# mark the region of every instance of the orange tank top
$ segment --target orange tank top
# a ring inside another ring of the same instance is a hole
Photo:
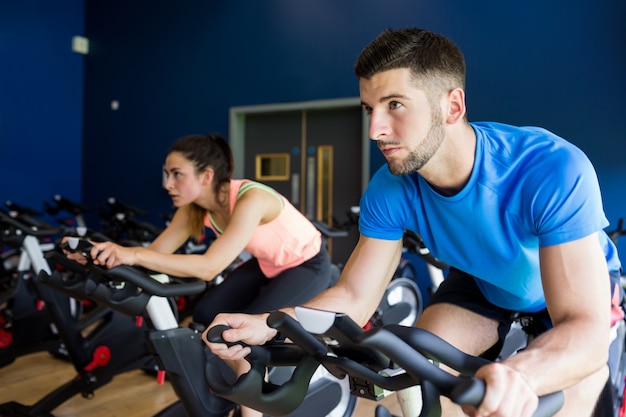
[[[271,188],[263,184],[248,180],[230,180],[230,212],[233,212],[237,198],[252,188],[260,188],[274,195],[281,201],[282,209],[279,215],[270,222],[258,226],[251,239],[244,249],[257,259],[264,275],[269,278],[273,278],[283,271],[299,265],[317,255],[321,248],[322,239],[321,234],[312,223],[283,196]],[[214,222],[209,213],[205,221],[205,225],[214,231],[217,237],[223,232]]]

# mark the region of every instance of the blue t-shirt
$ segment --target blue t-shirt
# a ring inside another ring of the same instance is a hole
[[[539,261],[539,247],[569,242],[599,231],[609,225],[603,211],[599,185],[594,168],[584,153],[572,144],[544,129],[533,127],[516,127],[503,124],[482,122],[471,124],[476,134],[476,152],[474,166],[468,182],[456,195],[447,197],[438,193],[417,173],[399,176],[392,174],[386,164],[376,172],[361,199],[359,229],[364,236],[390,240],[400,239],[405,229],[418,233],[434,256],[454,267],[476,277],[479,287],[489,301],[501,307],[515,311],[534,312],[545,308]],[[615,247],[606,234],[601,232],[600,237],[610,271],[620,271],[620,264]]]

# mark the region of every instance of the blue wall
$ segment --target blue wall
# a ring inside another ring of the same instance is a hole
[[[388,2],[362,0],[357,3],[322,0],[311,2],[276,0],[211,1],[191,0],[180,2],[147,0],[86,1],[86,32],[95,49],[86,59],[85,84],[84,198],[94,204],[111,195],[157,212],[167,212],[170,202],[160,186],[160,167],[169,144],[177,137],[191,132],[228,131],[228,109],[232,106],[358,96],[358,86],[351,69],[360,50],[384,28],[418,25],[450,36],[465,52],[468,66],[467,98],[470,120],[494,120],[516,124],[537,124],[552,130],[581,147],[595,163],[604,193],[607,215],[612,222],[626,215],[624,206],[626,175],[624,155],[626,134],[616,128],[626,109],[623,100],[626,94],[626,3],[615,0],[603,0],[591,6],[588,1],[571,1],[510,3],[493,0],[474,2],[458,0],[395,0]],[[110,110],[110,101],[119,100],[119,111]]]
[[[84,0],[22,0],[18,1],[0,0],[0,206],[9,199],[18,204],[41,210],[43,200],[50,201],[56,193],[79,201],[81,197],[82,175],[81,167],[82,149],[82,128],[83,56],[72,52],[72,36],[84,34]]]
[[[56,1],[53,15],[47,2],[0,0],[0,46],[15,49],[12,59],[25,60],[22,70],[12,69],[13,82],[7,83],[3,75],[0,114],[0,173],[37,187],[0,188],[0,197],[38,201],[62,189],[91,205],[102,204],[109,195],[159,214],[170,211],[170,201],[160,185],[162,163],[168,147],[176,137],[189,133],[217,131],[228,134],[228,108],[233,106],[358,96],[358,86],[352,72],[353,63],[362,48],[386,27],[420,26],[448,35],[464,50],[468,66],[467,104],[470,119],[541,125],[558,133],[582,148],[596,165],[604,197],[607,216],[612,223],[625,216],[626,134],[620,127],[626,107],[622,98],[626,96],[626,3],[619,0],[582,1],[572,0],[512,2],[448,0],[409,0],[373,1],[206,0],[84,0],[84,34],[90,39],[91,53],[84,57],[84,74],[77,70],[83,57],[72,54],[64,41],[82,29],[83,4],[78,0]],[[39,160],[34,163],[5,153],[19,136],[46,143]],[[51,154],[59,167],[61,147],[71,163],[71,175],[49,170]],[[28,31],[16,24],[5,25],[5,11],[22,16],[34,28]],[[84,108],[83,157],[76,156],[80,147],[80,107]],[[27,37],[47,30],[45,41],[31,47]],[[7,98],[7,89],[24,103],[18,110]],[[61,52],[52,52],[54,37],[63,38]],[[79,78],[84,75],[84,107],[81,102]],[[43,71],[47,78],[38,82],[30,80]],[[81,161],[83,186],[75,174]],[[112,100],[119,101],[119,110],[111,110]],[[621,251],[626,254],[626,239],[622,240]],[[382,163],[375,153],[373,165]]]

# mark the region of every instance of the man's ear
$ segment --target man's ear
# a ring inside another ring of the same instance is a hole
[[[447,108],[446,117],[446,123],[450,124],[454,124],[460,121],[464,120],[466,112],[465,95],[464,90],[460,88],[456,88],[449,91],[447,95],[446,108]]]

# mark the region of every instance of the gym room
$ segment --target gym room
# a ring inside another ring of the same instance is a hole
[[[168,223],[173,213],[172,199],[164,189],[164,162],[173,141],[186,135],[218,133],[228,140],[234,159],[234,178],[251,178],[277,188],[304,216],[347,232],[328,239],[331,260],[342,267],[359,237],[351,214],[372,175],[386,162],[375,143],[367,137],[367,115],[362,111],[354,65],[363,48],[383,30],[416,26],[447,36],[463,51],[467,68],[466,100],[468,119],[546,128],[580,148],[594,165],[602,194],[602,205],[619,253],[626,254],[626,238],[618,239],[626,213],[626,132],[618,126],[625,112],[626,82],[626,2],[615,0],[571,0],[514,2],[445,0],[335,1],[240,0],[131,0],[0,0],[0,178],[0,232],[22,234],[2,213],[21,212],[22,217],[41,223],[40,247],[50,249],[62,228],[83,226],[147,245]],[[26,245],[14,247],[8,238],[0,242],[1,278],[0,319],[0,352],[21,336],[29,346],[0,357],[0,416],[111,417],[143,417],[161,415],[179,397],[171,382],[149,361],[103,377],[103,381],[85,389],[76,381],[85,369],[75,370],[57,328],[44,337],[46,345],[12,327],[11,269]],[[421,301],[428,298],[428,266],[417,254],[407,254]],[[373,416],[378,402],[360,398],[351,410],[330,417]],[[42,334],[56,327],[37,295],[32,295],[38,310],[33,320]],[[395,416],[401,413],[395,393],[380,400]],[[130,330],[120,342],[145,337]],[[60,228],[45,237],[43,224]],[[84,300],[73,307],[92,309]],[[283,155],[290,159],[285,170],[280,160]],[[98,367],[95,357],[88,366]]]

